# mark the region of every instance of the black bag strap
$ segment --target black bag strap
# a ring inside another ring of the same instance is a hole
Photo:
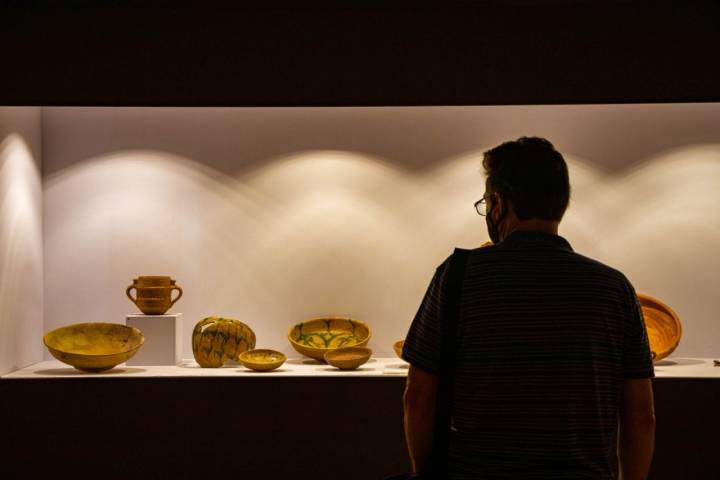
[[[434,431],[430,463],[430,470],[435,477],[442,478],[447,469],[451,426],[451,410],[453,397],[454,373],[457,349],[457,337],[463,280],[470,251],[456,248],[451,257],[448,271],[443,288],[444,300],[441,313],[441,352]]]

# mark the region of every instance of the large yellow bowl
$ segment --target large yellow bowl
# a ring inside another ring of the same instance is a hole
[[[655,298],[648,295],[638,294],[638,298],[640,302],[653,359],[656,362],[670,355],[678,347],[682,334],[682,328],[680,320],[676,313],[667,305]]]
[[[300,323],[291,328],[288,334],[288,339],[295,350],[301,354],[325,362],[324,355],[329,351],[340,348],[356,346],[365,348],[371,336],[371,331],[368,325],[361,321],[348,318],[336,317],[326,317],[308,320]]]
[[[82,323],[62,327],[46,334],[43,338],[44,344],[55,358],[82,371],[98,372],[110,369],[132,357],[144,343],[144,336],[139,329],[121,324],[103,323]]]

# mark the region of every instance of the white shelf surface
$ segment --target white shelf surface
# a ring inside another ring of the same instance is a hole
[[[82,372],[56,360],[40,362],[2,376],[2,380],[17,379],[80,378],[101,378],[105,377],[124,378],[209,377],[228,377],[232,376],[261,378],[290,377],[370,377],[407,376],[408,364],[399,358],[371,358],[368,362],[357,369],[344,371],[312,359],[290,358],[278,369],[268,372],[257,372],[250,370],[239,364],[227,365],[220,368],[202,368],[193,360],[185,359],[179,366],[129,366],[121,364],[111,370],[98,373]]]
[[[109,371],[98,373],[88,373],[77,370],[56,360],[44,361],[2,376],[2,380],[23,379],[75,378],[140,378],[197,377],[231,377],[229,376],[263,378],[288,377],[372,377],[407,376],[408,364],[397,358],[373,358],[366,364],[355,370],[343,371],[322,363],[309,359],[291,358],[277,370],[269,372],[254,372],[240,365],[226,365],[221,368],[202,368],[192,360],[184,360],[179,366],[129,366],[122,364]],[[667,358],[655,364],[655,373],[658,378],[720,378],[720,367],[714,366],[713,359],[705,358]]]

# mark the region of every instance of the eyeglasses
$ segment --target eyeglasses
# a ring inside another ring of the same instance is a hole
[[[487,203],[486,201],[489,196],[485,196],[473,204],[478,214],[482,216],[486,216],[487,214]]]

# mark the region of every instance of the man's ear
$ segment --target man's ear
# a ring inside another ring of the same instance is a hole
[[[504,216],[504,213],[507,208],[506,200],[503,196],[498,193],[495,193],[493,201],[496,202],[492,212],[494,216],[493,221],[496,222],[502,217]]]

